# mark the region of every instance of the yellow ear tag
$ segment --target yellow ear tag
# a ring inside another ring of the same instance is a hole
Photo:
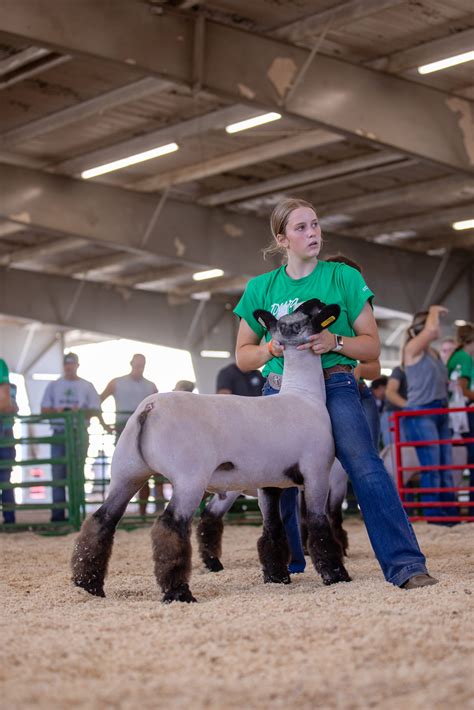
[[[321,323],[321,327],[325,328],[326,327],[330,324],[336,320],[335,316],[331,316]]]

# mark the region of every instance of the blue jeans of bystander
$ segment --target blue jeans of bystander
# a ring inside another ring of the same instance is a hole
[[[448,419],[448,414],[433,414],[433,415],[405,417],[405,429],[408,441],[420,441],[449,440],[451,436]],[[427,466],[448,465],[452,464],[452,447],[450,443],[425,446],[415,446],[420,466]],[[440,488],[453,486],[452,470],[433,469],[420,472],[420,483],[422,488]],[[426,502],[455,502],[455,496],[453,492],[439,493],[421,493],[421,501]],[[458,511],[455,507],[443,507],[425,507],[423,513],[425,517],[457,515]],[[415,409],[434,409],[447,407],[447,402],[443,400],[435,400]],[[406,411],[411,411],[408,407]]]

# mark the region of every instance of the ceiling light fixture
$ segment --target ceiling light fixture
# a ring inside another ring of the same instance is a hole
[[[231,355],[229,351],[223,351],[203,350],[200,352],[200,356],[204,358],[218,358],[225,359],[230,358],[230,354]]]
[[[198,281],[205,280],[220,277],[224,275],[224,271],[220,269],[213,269],[194,273],[192,277],[194,281]]]
[[[252,128],[261,125],[277,120],[281,119],[281,114],[273,112],[264,114],[232,124],[228,125],[225,129],[227,133],[231,134]]]
[[[458,231],[469,229],[474,229],[474,219],[469,219],[467,220],[459,221],[452,224],[453,230],[454,228],[457,232]]]
[[[463,63],[474,60],[474,50],[460,54],[427,64],[418,67],[418,72],[423,75],[442,70]]]
[[[81,174],[82,179],[88,179],[117,170],[164,155],[177,151],[180,147],[174,142],[147,151],[124,158],[93,168],[85,170]]]

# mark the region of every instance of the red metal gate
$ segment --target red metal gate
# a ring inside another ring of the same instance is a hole
[[[453,515],[435,516],[417,515],[408,515],[411,521],[423,520],[433,522],[458,522],[465,521],[474,522],[474,500],[460,500],[460,494],[468,495],[469,499],[473,499],[474,486],[466,485],[436,488],[406,487],[403,475],[405,471],[419,472],[434,470],[455,470],[474,469],[474,463],[464,465],[410,466],[403,466],[402,449],[406,447],[414,447],[444,444],[463,446],[474,441],[472,436],[464,438],[426,441],[413,441],[401,440],[400,431],[400,422],[403,417],[443,414],[453,412],[472,412],[472,408],[465,407],[461,408],[399,411],[392,414],[391,419],[393,424],[397,486],[403,506],[410,514],[410,509],[447,508],[453,508]],[[453,502],[445,501],[407,501],[407,496],[411,495],[417,497],[426,493],[448,493],[453,492],[457,500]],[[467,513],[462,513],[464,508]]]

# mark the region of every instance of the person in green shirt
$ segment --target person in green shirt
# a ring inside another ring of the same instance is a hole
[[[276,205],[271,217],[271,228],[274,241],[270,251],[285,254],[287,264],[250,280],[235,312],[240,319],[236,348],[237,366],[244,371],[262,368],[266,379],[263,395],[278,394],[284,367],[284,350],[252,315],[256,309],[267,309],[277,318],[292,312],[303,302],[316,297],[326,304],[337,304],[342,311],[337,321],[299,347],[312,350],[315,355],[321,356],[326,388],[326,403],[332,424],[336,455],[352,481],[374,551],[387,581],[406,589],[417,588],[437,583],[429,575],[414,533],[401,504],[397,491],[372,442],[369,427],[363,412],[353,369],[358,361],[369,362],[378,359],[380,352],[380,343],[372,306],[373,294],[360,273],[346,264],[324,262],[318,258],[322,243],[321,230],[314,207],[307,201],[289,198]],[[297,488],[289,488],[281,493],[280,506],[292,555],[289,571],[302,571],[304,560],[297,514]],[[291,426],[291,422],[281,422],[282,427]]]
[[[5,360],[0,359],[0,439],[13,439],[13,419],[11,415],[17,412],[17,407],[16,403],[12,397],[12,386],[9,381],[9,370]],[[0,445],[0,461],[15,460],[15,447],[10,445]],[[14,489],[2,489],[1,494],[2,506],[15,504]],[[12,468],[6,468],[0,469],[0,483],[10,483],[10,479]],[[7,510],[3,509],[3,515],[4,523],[9,524],[15,523],[15,512],[12,510]]]
[[[457,381],[468,406],[472,409],[468,413],[469,431],[462,435],[466,439],[474,438],[474,407],[472,403],[474,402],[474,324],[468,323],[458,327],[457,334],[457,345],[454,351],[450,357],[447,364],[449,377],[451,377],[453,371],[457,370],[460,376]],[[468,465],[474,466],[474,442],[467,442]],[[470,487],[474,488],[474,469],[470,468]],[[469,496],[470,502],[474,502],[474,491],[471,490]],[[472,508],[469,514],[473,514]]]

